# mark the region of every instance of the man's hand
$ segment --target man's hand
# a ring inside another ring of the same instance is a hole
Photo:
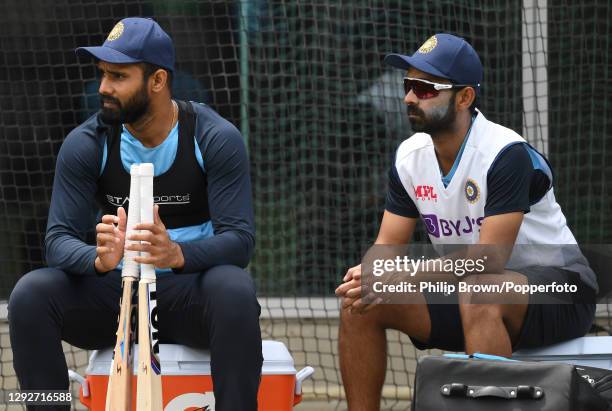
[[[335,294],[340,297],[343,297],[342,302],[342,309],[347,309],[351,312],[360,313],[365,313],[374,307],[374,305],[363,302],[362,295],[362,288],[361,277],[362,273],[361,268],[361,264],[360,264],[349,269],[343,279],[344,283],[342,284],[336,289]]]
[[[117,210],[117,215],[103,215],[101,222],[96,227],[96,250],[97,256],[95,260],[95,268],[98,273],[103,273],[115,269],[123,257],[126,231],[127,216],[124,208],[120,206]]]
[[[137,251],[143,251],[151,254],[147,257],[139,256],[134,259],[137,263],[152,264],[158,268],[182,268],[184,265],[184,258],[180,246],[176,243],[170,240],[167,230],[160,218],[159,213],[159,205],[154,205],[154,222],[150,223],[136,224],[135,229],[143,232],[131,235],[129,240],[138,241],[143,241],[143,243],[133,243],[127,246],[126,249]]]
[[[349,269],[343,279],[344,283],[342,284],[336,289],[335,294],[340,297],[348,297],[349,292],[352,297],[349,298],[354,298],[355,294],[360,295],[361,289],[361,264],[360,264]]]

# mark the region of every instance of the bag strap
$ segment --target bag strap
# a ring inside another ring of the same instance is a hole
[[[491,386],[470,386],[459,383],[446,384],[441,386],[440,391],[442,395],[450,397],[464,397],[468,398],[491,397],[506,399],[525,399],[538,400],[544,397],[544,392],[541,387],[522,385],[513,387]]]

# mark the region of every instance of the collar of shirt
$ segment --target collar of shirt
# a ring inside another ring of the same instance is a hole
[[[476,115],[472,115],[470,126],[467,131],[461,146],[458,154],[449,173],[445,177],[440,167],[440,172],[442,176],[442,182],[446,188],[450,183],[462,156],[463,152],[474,122]]]

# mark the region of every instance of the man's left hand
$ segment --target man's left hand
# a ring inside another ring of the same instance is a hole
[[[159,205],[154,205],[154,222],[137,224],[134,229],[142,232],[130,236],[128,240],[141,241],[140,243],[133,243],[125,248],[129,250],[148,252],[150,256],[139,256],[134,258],[137,263],[152,264],[157,268],[182,268],[184,265],[184,258],[180,246],[171,240],[165,227],[159,215]]]

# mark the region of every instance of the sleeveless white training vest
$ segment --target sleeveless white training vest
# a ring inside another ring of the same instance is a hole
[[[509,145],[527,142],[512,130],[487,120],[480,111],[474,121],[460,161],[450,182],[445,189],[431,136],[425,133],[416,133],[401,144],[397,151],[395,165],[402,185],[418,209],[433,246],[447,244],[476,244],[479,240],[480,227],[484,219],[484,209],[487,197],[487,174],[499,154]],[[515,244],[550,245],[577,245],[576,240],[567,225],[565,217],[555,198],[551,187],[538,202],[530,207],[530,212],[525,214]],[[580,253],[565,253],[561,251],[562,247],[549,247],[549,252],[541,252],[548,247],[532,247],[534,252],[514,253],[508,263],[508,269],[532,266],[572,267],[576,264],[583,265],[585,260]],[[594,273],[587,267],[588,274],[580,273],[583,280],[596,289]],[[520,247],[524,250],[530,247]]]

